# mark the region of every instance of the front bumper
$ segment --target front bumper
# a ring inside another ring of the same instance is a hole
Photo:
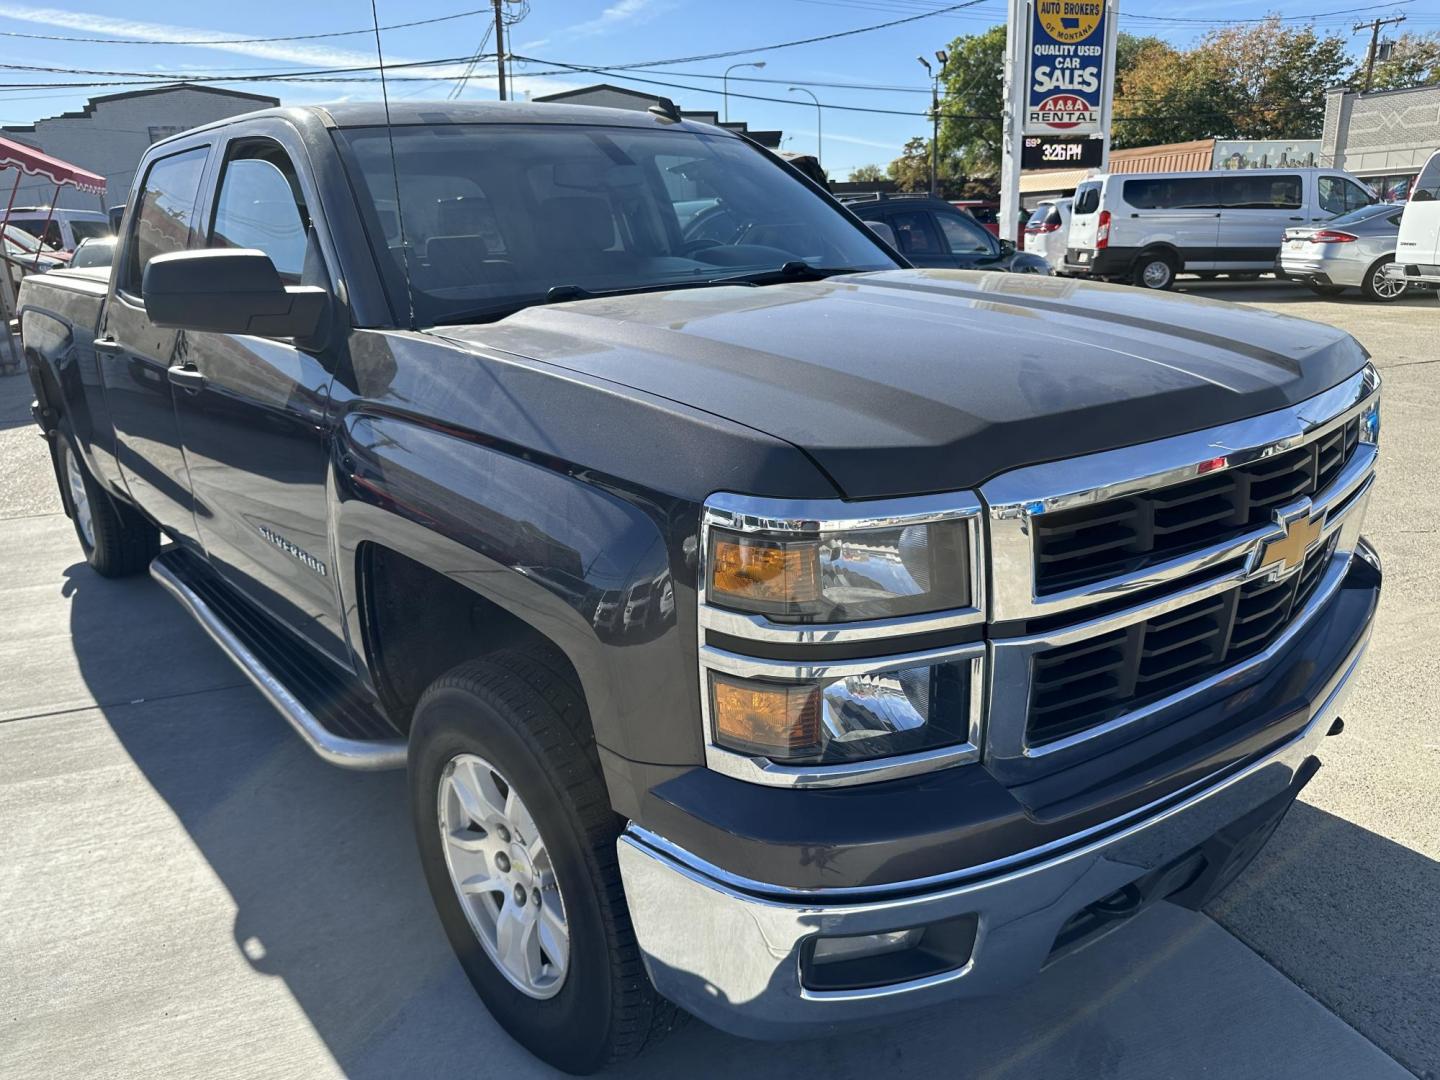
[[[1306,707],[1309,719],[1290,739],[1219,782],[1203,782],[1090,838],[1071,838],[1008,860],[1006,869],[943,888],[903,882],[883,887],[880,898],[830,900],[820,892],[786,889],[735,877],[633,823],[618,841],[619,859],[632,919],[651,979],[660,993],[716,1027],[752,1038],[798,1038],[943,1002],[1003,992],[1030,979],[1073,941],[1077,919],[1146,883],[1160,882],[1150,898],[1159,899],[1193,885],[1194,872],[1232,824],[1257,816],[1273,824],[1315,769],[1315,750],[1339,717],[1368,638],[1368,628]],[[814,989],[805,972],[814,938],[892,932],[974,917],[975,932],[967,957],[947,969],[914,979],[854,989]],[[1378,566],[1372,551],[1363,545],[1357,554]]]

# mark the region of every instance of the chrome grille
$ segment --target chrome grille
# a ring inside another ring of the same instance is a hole
[[[1090,505],[1037,515],[1033,520],[1035,594],[1044,595],[1075,588],[1136,571],[1242,535],[1271,520],[1271,511],[1304,496],[1313,496],[1333,482],[1356,451],[1360,437],[1360,417],[1355,417],[1310,444],[1233,468],[1222,468],[1187,481]]]
[[[1335,550],[1338,535],[1334,535],[1309,555],[1299,571],[1275,582],[1257,578],[1218,594],[1076,644],[1038,652],[1032,660],[1031,694],[1026,733],[1027,744],[1036,747],[1096,726],[1166,696],[1210,674],[1242,662],[1266,649],[1304,608],[1323,576],[1323,570]]]

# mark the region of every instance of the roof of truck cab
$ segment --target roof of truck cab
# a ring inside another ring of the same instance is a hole
[[[388,111],[388,123],[393,126],[455,125],[466,124],[547,124],[676,129],[739,137],[724,129],[688,120],[673,121],[647,111],[552,103],[522,102],[431,102],[391,102]],[[200,131],[221,128],[260,117],[271,116],[294,119],[301,114],[316,118],[329,127],[343,128],[384,126],[387,122],[387,110],[383,102],[346,102],[342,103],[281,107],[232,116],[176,134],[163,142],[182,140]]]

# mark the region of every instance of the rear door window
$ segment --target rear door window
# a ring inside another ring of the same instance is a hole
[[[159,159],[151,165],[139,194],[126,245],[125,270],[120,279],[120,289],[133,296],[140,296],[144,269],[155,256],[187,249],[194,224],[197,196],[208,152],[208,147],[198,147]]]
[[[1137,209],[1172,210],[1217,208],[1219,204],[1215,181],[1212,177],[1159,177],[1124,181],[1123,194],[1125,202]]]
[[[932,214],[922,211],[903,211],[890,214],[888,221],[896,235],[900,251],[907,255],[937,256],[949,253],[931,222]]]
[[[1303,185],[1300,175],[1246,174],[1241,173],[1223,177],[1220,182],[1223,209],[1300,209],[1303,204]]]
[[[1077,187],[1072,206],[1072,215],[1084,215],[1096,212],[1099,208],[1102,185],[1098,182],[1082,183]]]

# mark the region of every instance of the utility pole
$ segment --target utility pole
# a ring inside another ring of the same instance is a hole
[[[1361,93],[1367,93],[1372,89],[1373,69],[1379,42],[1379,32],[1383,26],[1402,23],[1406,20],[1405,14],[1386,18],[1377,18],[1369,22],[1360,22],[1355,24],[1351,30],[1357,33],[1366,28],[1371,29],[1371,35],[1365,68],[1364,84]]]
[[[493,0],[498,78],[498,98],[503,101],[507,99],[505,60],[505,47],[503,5],[504,0]]]
[[[944,50],[938,50],[935,55],[939,65],[938,69],[934,69],[924,56],[917,56],[917,60],[925,69],[932,79],[932,136],[929,166],[929,192],[932,197],[938,196],[938,170],[939,158],[938,135],[940,114],[938,86],[948,60],[948,53]]]

